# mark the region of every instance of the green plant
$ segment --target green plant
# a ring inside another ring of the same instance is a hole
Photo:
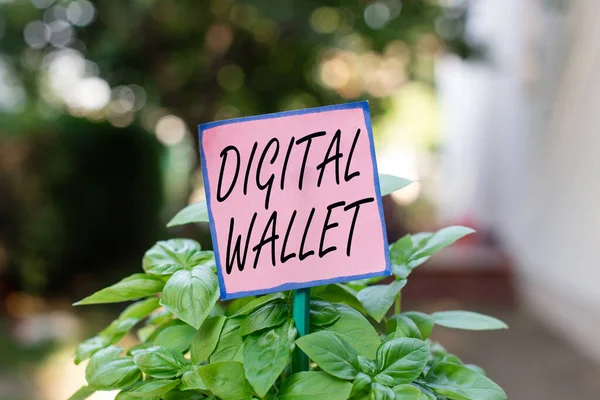
[[[389,284],[381,284],[385,277],[311,288],[311,333],[299,338],[292,319],[292,292],[282,292],[221,303],[213,253],[201,249],[197,242],[186,239],[175,239],[159,242],[146,252],[142,264],[144,273],[135,274],[80,301],[76,305],[120,302],[143,299],[128,306],[118,318],[96,336],[81,343],[75,357],[76,364],[90,358],[86,371],[87,385],[70,398],[83,400],[97,390],[120,390],[116,400],[127,400],[140,398],[164,400],[218,398],[229,400],[258,398],[287,400],[402,399],[424,400],[447,399],[506,400],[505,392],[477,366],[465,364],[457,357],[429,339],[435,325],[461,329],[483,330],[507,328],[504,323],[492,317],[465,311],[444,311],[431,314],[401,310],[401,291],[413,269],[424,263],[431,255],[474,231],[456,225],[436,232],[407,235],[390,246],[394,277]],[[183,210],[171,223],[176,224],[206,220],[205,204],[198,203]],[[290,363],[296,346],[314,362],[310,371],[292,373]],[[139,344],[126,350],[116,344],[135,327]],[[382,186],[384,194],[408,182],[389,178]],[[388,317],[388,312],[393,306],[394,314]]]

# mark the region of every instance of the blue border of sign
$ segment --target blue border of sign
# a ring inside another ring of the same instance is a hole
[[[370,115],[369,105],[368,101],[363,101],[336,105],[266,114],[205,123],[198,126],[201,166],[204,182],[211,235],[220,288],[221,298],[227,300],[248,296],[260,295],[274,292],[304,288],[334,283],[391,275],[391,266],[385,222],[378,173]],[[223,125],[256,120],[269,119],[299,115],[339,110],[355,109],[360,107],[363,111],[365,125],[368,132],[374,177],[374,185],[381,222],[386,263],[385,267],[382,271],[350,276],[343,276],[329,279],[304,282],[292,282],[266,289],[231,293],[227,293],[220,262],[220,256],[211,205],[210,186],[208,170],[203,145],[203,134],[206,130]]]

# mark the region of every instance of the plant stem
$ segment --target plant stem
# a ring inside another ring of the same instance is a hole
[[[395,314],[399,314],[401,311],[401,290],[397,295],[395,299],[394,306],[394,310]]]

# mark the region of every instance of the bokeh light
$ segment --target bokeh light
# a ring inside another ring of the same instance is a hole
[[[222,23],[217,23],[210,26],[207,31],[205,38],[205,44],[207,49],[210,53],[217,54],[225,53],[230,46],[233,40],[233,32],[231,28],[226,24]]]
[[[67,15],[67,10],[64,6],[60,5],[55,5],[50,7],[44,11],[43,17],[43,21],[49,24],[55,21],[60,21],[58,20],[66,21],[68,20]]]
[[[230,92],[234,92],[240,89],[244,83],[244,73],[240,66],[234,64],[230,64],[222,67],[218,72],[217,76],[217,80],[220,86],[225,90]]]
[[[49,26],[40,20],[36,20],[28,23],[25,27],[24,32],[24,38],[26,43],[31,47],[37,49],[44,47],[50,39],[52,32]]]
[[[66,10],[66,14],[69,21],[74,25],[83,27],[89,24],[94,20],[95,14],[95,9],[93,5],[90,1],[84,0],[77,0],[69,3]]]
[[[310,24],[313,30],[318,33],[323,33],[323,34],[335,32],[339,26],[340,22],[340,15],[337,9],[332,7],[319,7],[313,11],[310,17]]]
[[[31,2],[35,8],[44,9],[50,6],[54,3],[54,0],[31,0]]]
[[[364,15],[364,19],[366,24],[370,27],[374,29],[380,29],[384,27],[389,21],[391,17],[390,9],[387,4],[381,1],[377,1],[365,7]]]
[[[63,47],[67,45],[72,41],[74,34],[72,27],[68,22],[61,20],[52,21],[48,26],[51,32],[49,41],[53,46],[58,47]]]
[[[254,25],[253,32],[253,36],[256,41],[263,44],[267,44],[275,42],[279,34],[279,29],[277,24],[272,20],[264,17],[260,17],[259,21]]]
[[[183,120],[175,115],[167,115],[160,118],[156,124],[155,130],[156,136],[162,143],[168,146],[173,146],[179,143],[184,139],[187,132],[187,129]]]

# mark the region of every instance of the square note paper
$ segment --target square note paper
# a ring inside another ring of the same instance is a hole
[[[368,106],[367,101],[339,105],[271,114],[208,123],[199,126],[201,158],[212,237],[222,298],[227,299],[391,274],[389,257]]]

